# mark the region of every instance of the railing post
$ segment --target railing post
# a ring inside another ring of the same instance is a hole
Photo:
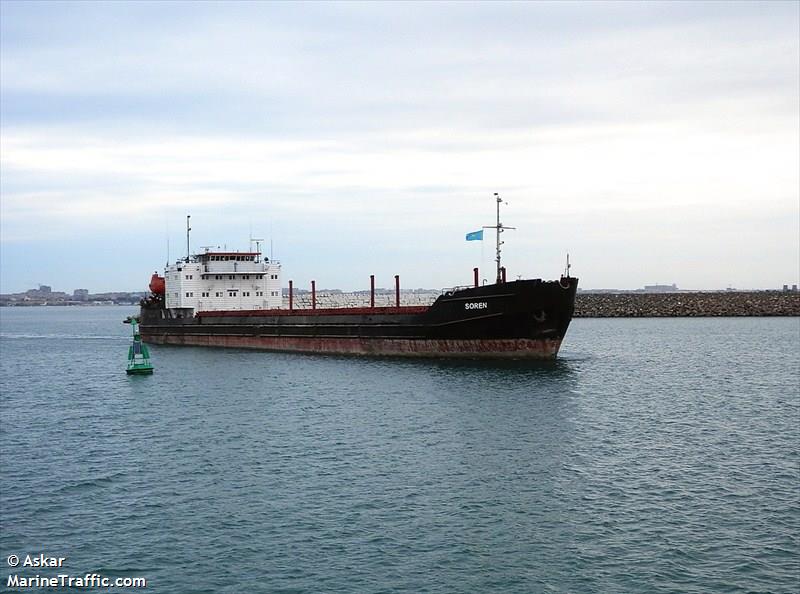
[[[479,287],[479,267],[478,269],[477,267],[473,269],[474,277],[474,287],[477,288]]]
[[[292,311],[293,309],[293,281],[289,279],[289,310]]]
[[[375,277],[374,275],[370,275],[370,308],[374,308],[375,306]]]
[[[395,275],[395,287],[396,307],[399,308],[400,306],[400,279],[399,275]]]
[[[312,298],[312,310],[316,310],[316,289],[315,280],[311,280]]]

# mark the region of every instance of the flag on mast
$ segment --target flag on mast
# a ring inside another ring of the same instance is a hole
[[[483,239],[483,231],[481,228],[481,230],[473,232],[467,233],[466,236],[466,241],[480,240],[481,242]]]

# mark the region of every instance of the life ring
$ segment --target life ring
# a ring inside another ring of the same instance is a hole
[[[559,285],[564,289],[569,289],[571,286],[570,280],[563,277],[559,280]],[[565,280],[566,280],[566,284],[565,285]]]

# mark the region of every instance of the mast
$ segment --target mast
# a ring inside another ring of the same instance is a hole
[[[187,254],[186,261],[189,262],[190,258],[190,233],[191,229],[190,224],[190,215],[187,215],[186,230],[187,250]]]
[[[497,273],[496,282],[500,284],[501,278],[501,244],[500,235],[502,231],[502,225],[500,221],[500,209],[501,199],[498,193],[494,193],[496,200],[496,208],[497,212],[496,221],[496,259]]]
[[[501,263],[501,247],[504,242],[499,238],[502,232],[507,229],[516,229],[513,227],[503,226],[500,220],[500,204],[503,202],[499,194],[495,192],[494,194],[496,201],[496,226],[482,226],[486,229],[491,228],[496,230],[496,269],[497,267],[496,281],[498,284],[502,282]]]
[[[166,237],[166,254],[167,258],[166,259],[165,268],[169,267],[170,257],[170,244],[169,227],[169,223],[168,218],[165,222],[166,227],[165,231]]]

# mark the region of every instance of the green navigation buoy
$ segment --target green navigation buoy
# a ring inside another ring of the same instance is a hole
[[[126,372],[129,375],[141,375],[153,373],[153,367],[150,361],[149,352],[146,345],[142,341],[138,329],[138,319],[130,315],[123,323],[131,323],[133,334],[133,339],[128,351],[128,362]]]

